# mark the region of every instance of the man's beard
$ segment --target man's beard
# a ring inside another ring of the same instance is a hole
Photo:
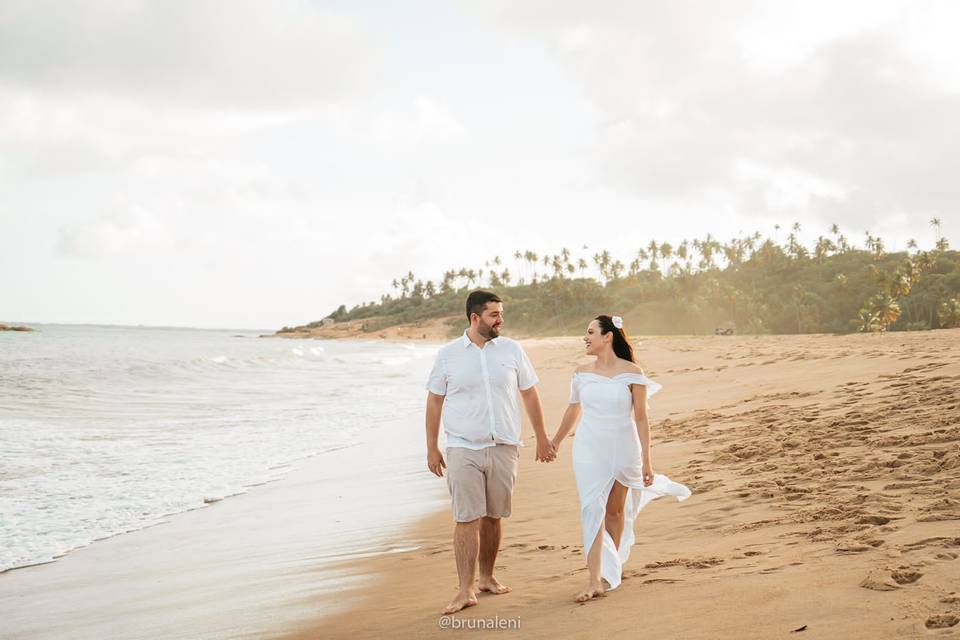
[[[482,322],[478,324],[478,331],[485,339],[490,340],[499,337],[499,328],[490,325],[486,325]]]

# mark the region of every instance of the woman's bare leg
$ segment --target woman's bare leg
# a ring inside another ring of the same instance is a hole
[[[609,494],[606,506],[605,519],[605,527],[614,542],[615,546],[619,549],[622,534],[624,527],[624,507],[628,489],[618,481],[615,481]]]
[[[600,597],[604,595],[604,590],[601,578],[601,563],[604,526],[601,525],[592,544],[587,558],[587,562],[589,573],[589,584],[587,589],[575,595],[575,602],[585,602],[596,597]]]
[[[604,530],[608,532],[618,549],[624,526],[624,507],[628,488],[615,480],[608,496],[603,525],[599,528],[587,559],[589,574],[589,587],[575,596],[576,602],[582,602],[605,595],[601,577],[601,565],[603,534]]]

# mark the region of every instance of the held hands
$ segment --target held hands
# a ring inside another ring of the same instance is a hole
[[[559,454],[560,447],[566,436],[566,432],[562,427],[555,433],[553,437],[550,441],[554,449],[555,454]]]
[[[443,470],[446,466],[442,453],[439,449],[433,449],[429,450],[428,449],[427,462],[428,469],[438,477],[443,477]]]
[[[541,462],[553,462],[556,458],[557,452],[553,443],[545,438],[542,439],[538,438],[537,442],[536,461]]]

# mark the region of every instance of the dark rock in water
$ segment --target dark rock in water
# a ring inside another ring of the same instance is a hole
[[[30,332],[35,330],[30,327],[0,324],[0,331],[11,331]]]

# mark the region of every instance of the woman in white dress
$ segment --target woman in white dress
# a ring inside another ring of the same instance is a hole
[[[583,549],[589,571],[589,587],[576,595],[575,600],[581,603],[605,594],[604,580],[612,590],[620,585],[623,565],[627,560],[635,540],[633,525],[637,514],[650,500],[670,494],[682,502],[692,494],[689,488],[653,471],[650,452],[650,433],[647,415],[647,398],[661,389],[660,384],[646,377],[635,361],[633,351],[619,316],[600,315],[590,322],[584,337],[587,355],[597,356],[595,362],[577,368],[572,380],[569,404],[552,442],[556,449],[582,416],[573,444],[572,459],[579,493],[584,544]]]

